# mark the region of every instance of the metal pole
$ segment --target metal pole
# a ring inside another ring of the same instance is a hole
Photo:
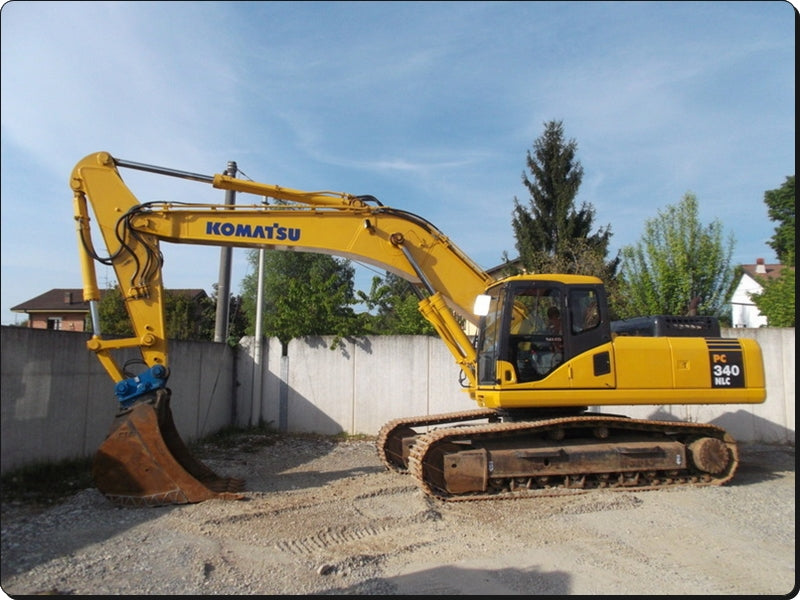
[[[214,342],[222,342],[226,341],[228,336],[230,291],[230,284],[232,257],[232,248],[224,246],[221,250],[215,327]],[[237,172],[237,165],[235,161],[229,161],[226,171],[226,174],[231,177],[235,177]],[[231,205],[235,204],[235,191],[227,190],[225,196],[225,205]]]
[[[251,400],[251,426],[256,426],[260,423],[261,417],[261,413],[263,372],[262,361],[264,340],[262,320],[263,310],[263,298],[264,260],[265,252],[264,248],[260,248],[258,252],[257,296],[255,326],[255,332],[253,398]],[[263,204],[267,204],[268,200],[265,196]]]

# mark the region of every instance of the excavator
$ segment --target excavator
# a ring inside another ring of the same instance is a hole
[[[457,412],[390,419],[376,434],[377,453],[387,469],[410,475],[427,496],[446,501],[539,497],[600,489],[643,490],[685,485],[721,485],[732,479],[739,462],[737,443],[729,433],[716,425],[682,421],[637,419],[598,411],[598,407],[642,405],[757,404],[766,399],[763,357],[756,340],[721,338],[718,322],[713,317],[661,315],[611,322],[604,283],[596,277],[570,274],[524,274],[495,279],[476,264],[433,224],[413,213],[383,205],[375,196],[326,191],[309,192],[240,179],[228,174],[205,175],[124,160],[102,151],[85,157],[74,168],[70,177],[85,298],[94,329],[87,344],[112,380],[119,408],[106,438],[95,454],[92,470],[97,487],[111,502],[132,507],[192,503],[213,499],[242,499],[245,481],[219,475],[193,457],[177,432],[170,408],[168,333],[165,329],[161,242],[326,253],[372,265],[410,281],[419,298],[419,311],[431,323],[459,366],[459,382],[476,405]],[[213,204],[138,200],[123,181],[119,169],[130,169],[207,184],[214,188],[259,197],[253,204]],[[95,262],[112,266],[135,334],[129,338],[104,338],[100,328]],[[137,348],[142,359],[120,365],[119,353]],[[92,238],[98,229],[108,256],[98,256]],[[465,334],[466,321],[478,328],[475,336]]]

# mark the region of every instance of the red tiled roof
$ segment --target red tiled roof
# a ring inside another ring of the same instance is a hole
[[[89,303],[83,301],[83,288],[55,288],[36,297],[19,304],[11,308],[12,312],[32,313],[37,312],[80,312],[87,313],[89,309]],[[167,292],[184,295],[191,299],[205,296],[206,292],[201,289],[174,289]],[[107,290],[100,290],[101,298]]]
[[[779,276],[782,271],[786,266],[781,264],[765,264],[762,259],[757,259],[756,264],[748,264],[742,265],[743,272],[748,275],[756,281],[760,278],[775,279]]]

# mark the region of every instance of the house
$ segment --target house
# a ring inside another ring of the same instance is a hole
[[[767,318],[761,314],[751,299],[751,295],[763,292],[763,286],[761,281],[775,279],[779,276],[784,266],[780,264],[765,264],[764,258],[758,258],[755,264],[742,265],[743,274],[731,298],[731,322],[733,327],[754,328],[768,326]]]
[[[89,303],[83,300],[83,290],[79,288],[57,288],[51,290],[11,308],[11,312],[24,313],[28,315],[27,327],[34,328],[73,331],[81,332],[85,331],[85,324],[90,311]],[[206,292],[201,289],[182,289],[180,290],[165,290],[169,293],[184,295],[192,301],[206,296]],[[101,299],[107,290],[100,290]]]
[[[11,308],[12,312],[28,314],[27,326],[32,328],[75,331],[84,331],[86,318],[89,313],[89,303],[83,301],[83,289],[72,289],[57,288],[51,290]]]

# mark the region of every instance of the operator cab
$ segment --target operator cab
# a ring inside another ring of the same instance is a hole
[[[611,339],[605,292],[601,281],[595,277],[579,276],[528,275],[512,277],[491,287],[481,299],[484,304],[477,342],[478,384],[483,385],[496,385],[504,383],[523,383],[541,380],[568,360]],[[498,368],[498,361],[502,361],[514,369],[513,375]]]

